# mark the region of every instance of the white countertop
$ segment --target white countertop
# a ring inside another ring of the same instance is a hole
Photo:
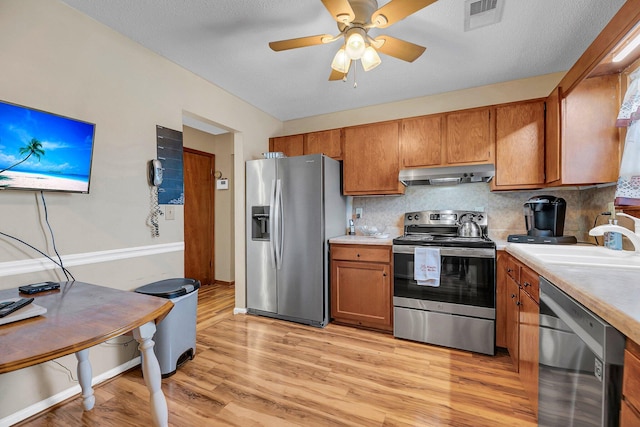
[[[508,243],[505,248],[507,252],[514,256],[600,317],[609,323],[623,334],[637,343],[640,343],[640,275],[638,271],[590,266],[567,265],[544,263],[527,249],[527,244]]]
[[[371,245],[392,245],[392,239],[398,236],[389,236],[385,238],[381,238],[361,235],[345,235],[329,239],[329,243],[334,244],[348,244]]]

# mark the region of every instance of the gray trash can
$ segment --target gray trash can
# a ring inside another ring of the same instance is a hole
[[[157,329],[153,339],[155,343],[154,351],[159,363],[162,377],[163,378],[173,375],[180,366],[194,357],[196,344],[196,326],[197,296],[200,285],[199,280],[184,278],[174,278],[151,283],[136,289],[134,292],[170,299],[174,306],[167,316],[157,325]]]

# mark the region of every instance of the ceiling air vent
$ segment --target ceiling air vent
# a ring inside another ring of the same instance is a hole
[[[501,20],[504,3],[505,0],[465,0],[465,13],[464,30],[467,31],[473,30],[481,27],[497,23]]]

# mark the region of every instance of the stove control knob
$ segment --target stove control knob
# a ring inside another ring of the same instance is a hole
[[[415,214],[414,216],[414,220],[417,220],[415,221],[419,220],[419,216],[420,218],[419,214]]]
[[[407,218],[407,220],[411,221],[412,219],[412,215],[408,215]]]

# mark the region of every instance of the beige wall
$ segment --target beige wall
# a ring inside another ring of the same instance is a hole
[[[216,135],[186,126],[183,126],[183,146],[215,155],[215,170],[220,172],[223,178],[229,179],[229,190],[215,190],[215,224],[214,228],[215,262],[215,280],[229,283],[234,281],[234,235],[233,231],[234,217],[234,209],[233,202],[234,198],[233,155],[233,134],[229,133]]]
[[[129,251],[133,248],[156,248],[179,245],[183,240],[183,210],[179,207],[175,221],[160,220],[160,238],[153,238],[147,225],[150,191],[146,177],[146,161],[156,157],[156,124],[180,130],[184,113],[204,118],[233,131],[234,177],[229,177],[239,189],[244,189],[244,161],[257,157],[268,148],[268,137],[281,132],[281,122],[56,0],[3,0],[0,4],[0,56],[2,60],[0,99],[96,123],[96,134],[90,194],[46,194],[48,212],[59,252],[67,258],[71,255],[88,258],[83,265],[69,267],[78,280],[128,290],[156,280],[183,275],[183,251],[174,249],[165,253],[133,257]],[[0,425],[16,412],[60,393],[77,383],[69,379],[66,370],[50,363],[0,376]],[[0,192],[0,230],[14,235],[52,254],[43,219],[43,211],[34,192],[5,192]],[[38,280],[61,280],[61,274],[45,267],[21,273],[18,266],[40,256],[28,248],[5,238],[0,238],[0,288],[8,288]],[[131,346],[115,345],[93,348],[90,353],[95,375],[99,375],[131,358]],[[244,305],[244,225],[236,221],[235,267],[239,307]],[[98,261],[87,253],[106,251],[127,254],[125,258]],[[233,201],[235,211],[244,212],[244,190]],[[65,358],[61,363],[75,373],[75,358]]]
[[[537,98],[546,98],[556,86],[565,73],[554,73],[546,75],[461,90],[368,107],[288,121],[284,125],[281,135],[288,135],[382,121],[437,113]],[[366,88],[358,88],[357,90],[366,90]]]

